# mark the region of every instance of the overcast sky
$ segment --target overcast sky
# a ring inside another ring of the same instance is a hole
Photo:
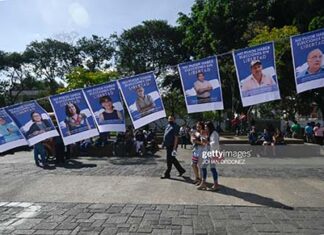
[[[116,32],[119,34],[124,30],[139,24],[145,20],[158,19],[167,20],[170,24],[175,25],[178,16],[178,12],[189,13],[194,0],[0,0],[0,27],[2,32],[0,38],[0,50],[8,51],[23,51],[28,43],[34,40],[41,40],[48,37],[60,38],[58,35],[70,34],[72,32],[79,37],[84,36],[90,36],[94,34],[107,37],[111,34]]]

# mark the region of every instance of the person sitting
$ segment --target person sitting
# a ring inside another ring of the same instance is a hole
[[[114,154],[117,156],[125,156],[127,149],[126,151],[127,145],[126,147],[125,133],[121,132],[118,132],[116,136],[116,140],[114,144]]]
[[[150,147],[150,150],[153,152],[158,150],[159,149],[156,138],[156,134],[154,130],[152,129],[151,128],[148,132],[146,139],[147,142]]]
[[[258,138],[255,127],[253,126],[248,136],[249,142],[251,145],[257,145],[258,141]]]
[[[135,136],[136,152],[138,155],[143,156],[145,151],[145,140],[146,142],[145,136],[142,130],[140,129],[136,131]]]
[[[133,129],[131,125],[129,125],[125,133],[126,152],[127,155],[132,156],[135,150],[134,133]]]
[[[108,140],[110,137],[110,132],[103,132],[99,134],[99,138],[96,141],[95,146],[98,147],[103,147],[108,144]]]
[[[90,138],[88,139],[87,139],[80,141],[80,149],[83,151],[87,151],[92,145],[92,139]]]
[[[316,144],[323,145],[323,144],[324,128],[322,127],[321,127],[320,123],[317,123],[313,129],[314,133],[315,140]]]
[[[269,129],[264,129],[264,131],[261,137],[262,142],[263,141],[262,145],[271,145],[272,141],[272,138],[271,133],[267,130]]]
[[[282,133],[279,129],[280,128],[276,128],[275,134],[273,136],[273,141],[272,145],[284,145],[285,143],[284,139],[284,135]]]
[[[308,143],[312,143],[313,141],[314,132],[313,134],[313,128],[311,124],[312,123],[307,123],[307,124],[304,129],[306,142]]]
[[[300,137],[301,129],[300,125],[296,120],[292,122],[295,123],[291,126],[292,136],[294,138],[298,138]]]

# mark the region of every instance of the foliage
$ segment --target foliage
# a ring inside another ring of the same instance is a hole
[[[58,93],[67,91],[79,88],[82,88],[94,85],[108,82],[112,80],[115,80],[119,75],[119,73],[115,71],[89,71],[81,67],[77,67],[72,70],[72,72],[66,75],[66,81],[68,85],[66,87],[58,89]]]
[[[181,45],[182,35],[176,27],[171,27],[166,21],[154,20],[149,21],[144,21],[143,24],[136,26],[128,30],[126,30],[116,39],[118,48],[117,55],[117,66],[120,71],[125,74],[136,74],[158,69],[159,71],[167,66],[176,64],[183,60],[183,54],[181,50]]]
[[[71,45],[67,43],[51,39],[47,39],[41,42],[35,41],[28,45],[24,53],[25,57],[28,58],[28,62],[32,67],[34,72],[39,78],[44,79],[49,83],[51,94],[54,94],[58,88],[57,84],[56,79],[64,79],[65,76],[72,68],[80,63],[75,48]]]
[[[89,39],[85,37],[84,37],[78,40],[76,46],[78,53],[82,61],[84,66],[89,70],[93,72],[97,70],[102,70],[106,69],[110,67],[109,61],[112,57],[115,50],[111,41],[107,38],[101,37],[94,35],[91,36],[93,37]]]
[[[310,31],[311,31],[322,28],[324,27],[324,16],[316,16],[318,17],[314,17],[310,23],[308,28],[309,30]]]
[[[234,112],[248,111],[242,107],[235,70],[231,53],[232,49],[238,49],[274,40],[276,52],[276,67],[282,100],[258,105],[260,111],[265,115],[271,115],[273,110],[277,110],[277,114],[286,111],[292,116],[297,112],[304,114],[309,113],[311,103],[316,102],[324,113],[324,88],[307,91],[297,95],[293,86],[294,78],[289,41],[289,36],[324,27],[324,6],[322,0],[267,0],[263,1],[247,0],[196,0],[188,14],[179,13],[178,26],[171,26],[166,21],[156,20],[150,20],[123,31],[122,35],[112,35],[108,37],[101,37],[93,35],[89,38],[83,37],[76,40],[77,34],[61,36],[61,41],[49,38],[42,41],[31,42],[23,53],[7,53],[0,50],[0,69],[1,73],[0,88],[0,99],[1,105],[11,104],[16,101],[22,90],[27,89],[34,89],[43,90],[46,95],[92,85],[109,81],[120,76],[136,74],[154,70],[160,82],[167,111],[185,117],[190,117],[186,113],[179,75],[174,65],[190,60],[198,59],[217,54],[222,84],[223,97],[225,109],[230,109]],[[203,116],[213,118],[218,117],[220,113],[207,113],[190,115],[197,120]],[[59,89],[61,79],[67,83],[65,88]],[[18,91],[18,95],[11,92]]]
[[[177,89],[172,89],[174,90],[169,90],[169,91],[162,94],[163,103],[165,108],[168,115],[176,115],[183,119],[185,119],[187,112],[184,101],[184,97],[182,91],[181,91]]]

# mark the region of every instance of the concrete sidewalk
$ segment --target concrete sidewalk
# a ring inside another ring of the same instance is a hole
[[[298,149],[296,154],[289,148],[277,149],[277,155],[262,155],[264,149],[254,150],[257,154],[245,159],[245,165],[218,164],[222,189],[218,192],[200,191],[191,183],[192,173],[190,165],[191,159],[191,150],[178,148],[178,159],[187,171],[183,177],[175,177],[177,172],[173,168],[172,179],[159,179],[166,167],[165,150],[159,151],[156,155],[141,158],[99,157],[83,157],[72,159],[65,165],[52,170],[44,170],[35,166],[33,162],[32,152],[21,152],[11,155],[0,157],[0,234],[203,234],[265,234],[269,233],[294,234],[324,234],[324,159],[321,148],[306,146]],[[248,150],[251,146],[243,145],[231,145],[231,151]],[[281,155],[288,152],[292,154],[288,156]]]
[[[198,191],[191,182],[192,174],[190,165],[191,159],[191,150],[179,149],[178,159],[188,172],[182,177],[176,177],[174,168],[172,180],[161,180],[159,177],[166,167],[164,150],[159,151],[155,157],[135,158],[104,158],[84,157],[77,159],[72,159],[69,165],[52,170],[45,170],[33,166],[32,152],[22,152],[15,155],[0,158],[0,200],[5,201],[71,202],[132,203],[157,203],[230,205],[249,206],[264,206],[319,207],[324,205],[324,157],[284,158],[250,157],[244,165],[218,165],[220,182],[223,186],[219,192]]]

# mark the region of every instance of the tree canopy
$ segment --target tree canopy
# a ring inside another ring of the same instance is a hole
[[[310,103],[316,102],[324,113],[324,93],[323,88],[297,94],[293,86],[294,78],[289,40],[289,36],[324,27],[324,6],[321,0],[284,0],[280,1],[274,0],[259,1],[251,0],[196,0],[188,14],[179,13],[178,24],[173,26],[162,20],[147,20],[138,25],[125,30],[119,35],[115,34],[103,36],[93,35],[89,38],[83,37],[71,40],[60,40],[49,38],[39,41],[32,41],[22,53],[10,53],[0,50],[0,69],[1,73],[0,104],[5,105],[12,104],[16,99],[11,91],[28,89],[28,87],[38,88],[44,84],[48,84],[42,89],[49,94],[60,92],[105,82],[125,76],[154,70],[160,86],[163,90],[166,109],[170,112],[178,111],[184,115],[185,111],[180,79],[175,65],[179,63],[218,54],[218,59],[223,90],[225,109],[240,112],[247,109],[242,107],[231,51],[270,41],[275,41],[276,56],[276,65],[281,96],[282,100],[259,105],[264,114],[274,109],[288,112],[292,114],[298,112],[304,114],[310,113]]]

